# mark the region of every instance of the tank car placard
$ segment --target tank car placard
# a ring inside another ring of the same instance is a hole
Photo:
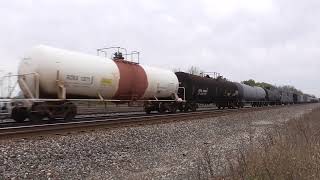
[[[101,86],[107,86],[112,85],[112,79],[108,78],[102,78],[100,82]]]

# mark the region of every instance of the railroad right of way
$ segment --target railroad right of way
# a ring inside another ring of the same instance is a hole
[[[203,110],[196,112],[186,112],[174,114],[151,114],[147,115],[143,114],[123,115],[115,116],[93,116],[85,117],[81,120],[68,122],[60,122],[51,124],[46,123],[42,124],[29,124],[25,125],[17,126],[6,127],[0,128],[0,139],[13,138],[20,138],[34,136],[40,136],[60,134],[69,134],[73,132],[81,132],[94,130],[98,128],[116,128],[126,126],[141,126],[146,125],[163,123],[167,123],[175,121],[183,121],[193,119],[200,119],[204,118],[213,117],[223,116],[236,113],[243,113],[247,112],[260,111],[272,109],[283,108],[287,106],[268,106],[270,107],[265,107],[245,108],[241,109],[209,110]],[[292,106],[298,106],[297,104]]]

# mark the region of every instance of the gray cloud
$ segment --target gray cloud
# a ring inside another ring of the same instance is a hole
[[[318,72],[320,65],[320,24],[316,22],[320,15],[320,5],[318,1],[280,0],[276,1],[268,0],[255,1],[251,0],[236,1],[232,0],[220,1],[216,0],[180,1],[156,1],[148,0],[128,1],[72,0],[67,1],[59,0],[49,0],[45,1],[35,0],[12,0],[0,2],[0,16],[4,18],[0,22],[0,54],[2,59],[0,68],[6,68],[10,71],[14,71],[19,60],[28,49],[34,45],[45,44],[62,48],[95,54],[95,49],[106,46],[120,45],[129,49],[142,51],[141,58],[142,63],[161,67],[186,69],[192,65],[195,65],[206,71],[216,71],[221,73],[231,80],[239,81],[251,78],[261,81],[269,82],[279,85],[290,84],[306,92],[320,96],[320,88]]]

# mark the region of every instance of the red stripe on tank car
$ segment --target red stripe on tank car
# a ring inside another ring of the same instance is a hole
[[[142,67],[138,64],[132,63],[127,61],[119,60],[114,60],[117,65],[120,73],[120,77],[118,89],[114,97],[113,96],[114,99],[127,100],[136,100],[141,98],[144,94],[148,86],[148,82],[146,73]]]

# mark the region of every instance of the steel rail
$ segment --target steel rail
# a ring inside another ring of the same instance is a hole
[[[81,114],[77,115],[73,120],[69,121],[70,122],[80,121],[99,120],[105,120],[115,118],[128,117],[151,116],[159,114],[160,113],[155,113],[147,114],[143,111],[130,111],[128,112],[119,112],[101,113]],[[11,127],[15,127],[31,125],[39,125],[56,123],[60,123],[65,122],[62,118],[59,118],[54,121],[44,120],[42,120],[37,122],[27,121],[19,123],[13,121],[5,122],[0,122],[0,129],[2,128]],[[220,111],[216,108],[205,108],[198,110],[198,112],[205,111]],[[186,113],[186,112],[185,112],[178,112],[175,114]],[[189,112],[187,112],[187,113],[191,113]],[[162,114],[165,115],[167,114]]]
[[[280,106],[276,107],[261,107],[238,109],[232,109],[213,111],[203,111],[183,113],[169,114],[157,114],[137,116],[117,117],[119,118],[102,119],[79,121],[64,122],[52,124],[43,124],[23,126],[14,127],[10,127],[0,128],[0,139],[14,137],[38,136],[42,135],[55,134],[58,132],[73,131],[77,131],[83,129],[85,131],[91,129],[107,127],[112,128],[116,128],[124,126],[133,125],[142,125],[153,124],[166,123],[172,121],[181,121],[199,118],[215,117],[228,115],[236,113],[243,113],[255,111],[259,111],[273,109],[281,108],[284,106]]]

